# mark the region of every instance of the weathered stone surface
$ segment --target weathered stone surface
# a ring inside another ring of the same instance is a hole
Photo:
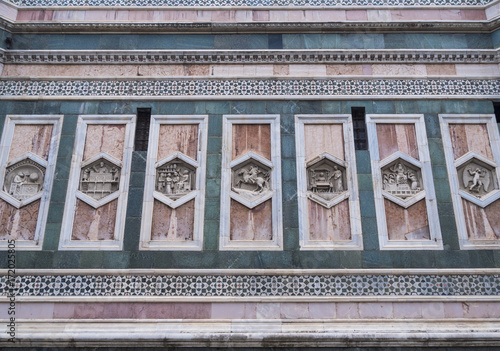
[[[83,160],[84,161],[102,152],[106,153],[121,161],[123,160],[126,124],[108,125],[95,124],[87,126],[87,132]]]
[[[496,240],[500,239],[500,200],[495,201],[484,209],[464,199],[462,199],[467,232],[470,239],[475,240]]]
[[[342,124],[323,124],[319,125],[313,124],[304,124],[305,148],[306,160],[309,160],[325,152],[326,152],[342,160],[345,160],[344,151],[344,146],[343,129]]]
[[[406,209],[384,198],[386,214],[388,234],[389,240],[423,240],[430,239],[429,226],[425,199],[420,201],[411,206]]]
[[[269,200],[251,209],[231,199],[231,207],[230,240],[252,240],[256,241],[261,240],[272,240],[272,202]]]
[[[40,203],[39,199],[19,209],[0,199],[0,240],[14,239],[17,240],[34,240],[35,232],[37,224]]]
[[[491,160],[493,160],[492,152],[489,140],[486,124],[450,124],[449,126],[454,159],[457,159],[470,151],[475,152]]]
[[[317,241],[328,241],[351,240],[351,234],[349,210],[349,203],[347,199],[328,209],[311,200],[308,200],[309,218],[309,230],[310,240]]]
[[[96,209],[88,205],[84,201],[77,200],[76,204],[75,215],[72,234],[72,240],[88,240],[92,241],[103,240],[113,240],[117,210],[118,200],[114,200]]]
[[[157,160],[161,160],[170,155],[176,152],[180,152],[197,161],[198,139],[198,125],[183,125],[165,124],[160,126],[159,136],[158,153]]]
[[[9,154],[8,161],[10,161],[28,152],[30,152],[48,161],[48,159],[53,128],[53,125],[29,125],[17,124],[14,129],[14,132]]]
[[[416,138],[415,126],[412,124],[384,124],[380,123],[376,125],[379,145],[379,150],[380,160],[382,160],[396,152],[400,151],[418,160],[419,159],[418,146]]]
[[[156,200],[154,202],[153,213],[152,232],[151,234],[152,240],[185,241],[193,241],[194,219],[194,214],[195,200],[192,200],[174,209]]]
[[[263,125],[255,124],[234,124],[232,132],[232,141],[233,145],[232,150],[232,160],[233,160],[247,153],[252,151],[270,160],[271,158],[271,143],[270,130],[271,128],[269,124],[261,124]]]

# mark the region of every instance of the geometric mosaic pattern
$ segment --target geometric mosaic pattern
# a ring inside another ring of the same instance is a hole
[[[357,79],[172,79],[152,80],[0,80],[0,96],[10,97],[21,96],[54,96],[67,97],[74,96],[97,97],[132,96],[148,96],[152,97],[167,96],[171,97],[188,96],[445,96],[500,96],[500,80],[496,79]]]
[[[39,275],[16,276],[14,292],[16,296],[131,296],[208,297],[212,296],[233,297],[270,297],[349,296],[500,296],[500,274],[455,274],[449,275],[419,274],[389,274],[331,275],[323,274],[321,275]],[[0,279],[0,295],[7,295],[9,290],[6,284],[7,277],[3,275]]]
[[[219,7],[224,6],[425,6],[429,5],[447,6],[454,5],[465,6],[484,5],[494,1],[492,0],[390,0],[7,0],[19,6],[215,6]]]

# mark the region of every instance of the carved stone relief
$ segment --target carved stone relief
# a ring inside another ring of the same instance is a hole
[[[187,194],[196,189],[196,168],[177,158],[163,165],[159,166],[156,170],[155,190],[163,194],[169,198],[175,200]]]
[[[270,178],[271,180],[271,168],[254,159],[249,159],[247,161],[237,165],[232,168],[231,187],[232,191],[251,201],[258,199],[272,192]]]
[[[81,169],[80,184],[79,190],[89,196],[96,200],[99,200],[119,190],[120,177],[121,173],[121,168],[104,158],[101,158],[96,161],[86,166]]]
[[[345,167],[338,164],[329,159],[325,158],[320,161],[313,164],[307,167],[307,190],[312,193],[328,201],[345,192],[348,191]]]
[[[22,201],[34,196],[41,192],[43,188],[45,173],[45,168],[29,158],[27,158],[16,163],[6,168],[6,172],[4,182],[4,191],[6,192],[16,199]]]
[[[460,189],[465,191],[470,194],[479,197],[486,195],[498,187],[495,181],[496,179],[496,173],[494,168],[474,158],[468,162],[458,167],[457,170],[459,181],[459,185]]]
[[[384,191],[394,196],[404,199],[411,197],[423,190],[423,186],[421,170],[417,167],[408,163],[401,159],[399,159],[383,168],[382,167],[383,189]]]

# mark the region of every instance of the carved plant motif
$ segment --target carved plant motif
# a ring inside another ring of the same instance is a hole
[[[491,166],[475,158],[472,159],[458,167],[457,170],[459,181],[459,188],[464,191],[479,198],[489,194],[494,190],[499,188],[496,182],[496,173],[494,167]]]
[[[121,173],[121,167],[113,163],[109,160],[105,158],[99,158],[99,159],[81,168],[80,183],[79,190],[83,193],[97,201],[119,190],[120,177]]]
[[[157,167],[156,172],[155,190],[161,193],[170,199],[175,200],[180,198],[196,189],[196,169],[191,165],[178,158],[176,158],[171,161]]]
[[[417,194],[423,190],[423,185],[421,172],[420,168],[401,159],[397,159],[397,160],[382,168],[383,190],[388,193],[404,200]]]
[[[4,191],[19,201],[26,200],[42,192],[46,168],[32,159],[28,157],[7,167],[4,180]]]

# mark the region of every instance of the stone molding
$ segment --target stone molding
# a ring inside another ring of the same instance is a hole
[[[70,33],[115,32],[131,31],[137,33],[183,33],[187,32],[194,33],[212,34],[234,32],[242,33],[261,32],[275,32],[300,33],[341,31],[354,32],[371,30],[376,31],[388,30],[393,31],[422,32],[448,32],[459,33],[490,32],[500,28],[500,19],[498,18],[488,21],[426,21],[358,22],[275,22],[264,23],[260,22],[254,23],[192,23],[152,22],[134,23],[128,22],[106,23],[94,22],[82,23],[70,22],[56,23],[31,22],[23,23],[10,21],[0,16],[0,29],[15,33],[25,32]]]
[[[466,49],[458,50],[423,49],[409,50],[402,49],[398,50],[362,50],[358,49],[340,50],[98,50],[63,50],[59,51],[49,50],[8,50],[0,49],[0,63],[9,64],[148,64],[289,64],[306,64],[319,63],[328,64],[351,63],[429,63],[433,64],[448,63],[500,63],[500,49],[494,50],[487,50],[483,49],[473,50]]]
[[[208,97],[224,99],[239,98],[258,98],[270,99],[295,97],[321,99],[330,99],[354,96],[365,99],[377,97],[402,97],[415,99],[428,98],[443,98],[490,99],[500,96],[500,80],[496,79],[372,79],[323,79],[318,77],[317,79],[227,79],[204,78],[198,79],[103,79],[99,80],[85,79],[21,79],[13,80],[9,78],[0,79],[0,99],[12,100],[17,98],[26,99],[42,96],[46,99],[57,99],[66,98],[77,99],[90,98],[98,100],[114,98],[121,99],[125,98],[174,99],[192,99],[196,97]]]

